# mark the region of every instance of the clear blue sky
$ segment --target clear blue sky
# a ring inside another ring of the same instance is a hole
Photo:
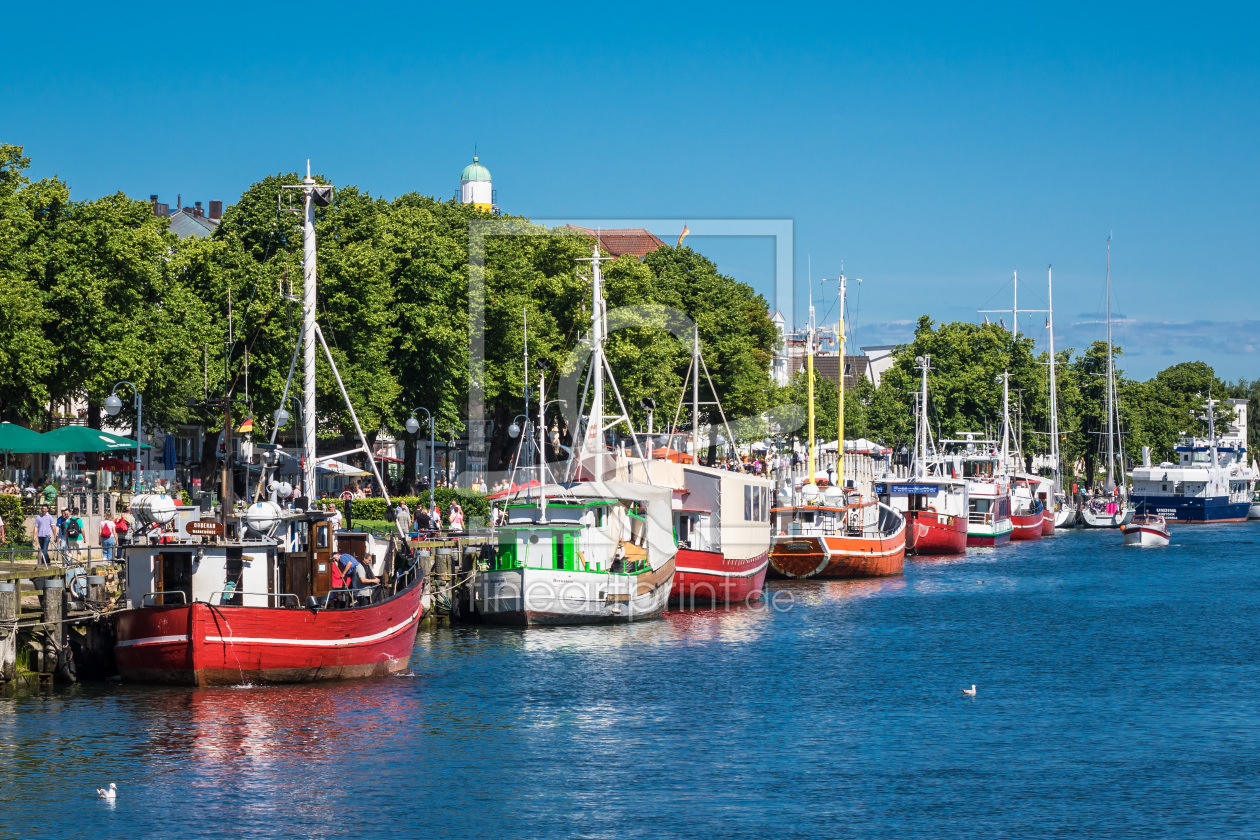
[[[1204,359],[1229,378],[1260,376],[1259,241],[1260,19],[1255,7],[1172,4],[843,4],[803,11],[791,6],[676,4],[271,4],[25,4],[6,11],[6,49],[0,56],[0,139],[26,146],[36,176],[61,175],[80,199],[120,190],[136,197],[232,202],[250,183],[269,173],[299,168],[307,157],[335,182],[390,196],[415,190],[448,198],[476,142],[506,211],[542,218],[791,218],[795,232],[796,318],[803,318],[808,257],[815,276],[863,277],[856,338],[866,344],[903,339],[916,318],[977,319],[976,309],[1009,306],[1009,275],[1018,269],[1027,305],[1042,305],[1046,264],[1055,264],[1058,341],[1078,347],[1099,335],[1106,237],[1114,231],[1113,272],[1127,372],[1144,377],[1177,360]],[[775,298],[771,241],[696,240],[695,245],[788,312],[792,306]],[[1042,337],[1041,316],[1028,316],[1021,326]]]

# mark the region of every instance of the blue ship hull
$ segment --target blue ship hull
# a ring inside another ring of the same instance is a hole
[[[1163,516],[1169,523],[1193,524],[1246,521],[1251,502],[1230,502],[1228,496],[1207,497],[1158,496],[1135,497],[1137,514],[1155,514]]]

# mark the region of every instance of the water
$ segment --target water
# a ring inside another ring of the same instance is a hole
[[[909,561],[905,578],[873,582],[773,584],[780,608],[667,615],[662,621],[627,627],[517,630],[479,627],[420,633],[409,676],[335,685],[204,690],[94,685],[0,702],[0,834],[24,837],[422,837],[466,838],[857,837],[1231,837],[1259,833],[1260,755],[1260,584],[1255,525],[1177,527],[1169,549],[1123,548],[1117,533],[1075,532],[950,560]],[[116,806],[96,801],[93,789],[114,780],[120,789]],[[979,696],[965,699],[959,688],[976,683]]]

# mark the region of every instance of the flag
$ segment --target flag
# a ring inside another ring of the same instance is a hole
[[[678,240],[677,247],[681,247],[684,239],[690,232],[686,224],[685,223]]]
[[[1000,318],[999,321],[1000,325],[1002,329],[1006,329],[1005,328],[1004,318]]]
[[[253,419],[252,415],[244,420],[236,430],[239,433],[245,433],[252,432],[253,428]]]

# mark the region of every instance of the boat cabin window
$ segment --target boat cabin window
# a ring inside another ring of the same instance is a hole
[[[988,513],[992,507],[992,500],[983,498],[972,498],[969,503],[970,511],[977,513]]]
[[[993,471],[993,464],[989,461],[977,461],[969,460],[964,463],[964,476],[969,477],[992,477]]]

